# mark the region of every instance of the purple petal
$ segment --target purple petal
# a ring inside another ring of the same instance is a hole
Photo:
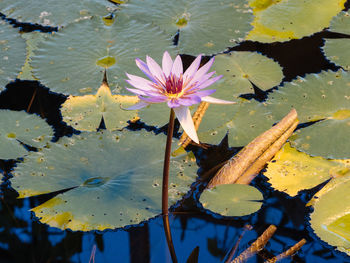
[[[162,68],[163,72],[167,78],[169,76],[173,65],[173,61],[172,61],[171,57],[167,51],[165,51],[163,55],[162,64]]]
[[[173,108],[174,111],[176,116],[182,127],[186,133],[194,142],[199,143],[199,141],[190,112],[187,106],[181,106],[179,107]]]
[[[204,90],[196,91],[195,94],[196,95],[201,98],[204,97],[208,96],[212,94],[217,90],[213,89],[210,89],[212,90]]]
[[[236,102],[223,100],[208,96],[204,97],[202,97],[201,100],[209,103],[218,104],[236,104]]]
[[[185,83],[186,88],[185,86],[184,90],[188,90],[197,89],[198,85],[199,86],[206,81],[214,74],[215,74],[215,71],[208,73],[203,76],[200,80],[199,82],[195,83],[191,81],[189,83],[192,85],[186,84]]]
[[[191,78],[195,73],[198,69],[201,61],[201,57],[203,56],[199,55],[192,63],[187,69],[184,74],[184,79],[186,82],[186,79]]]
[[[138,97],[142,100],[149,103],[159,103],[167,101],[169,99],[165,96],[155,96],[151,97]]]
[[[197,85],[197,89],[203,89],[211,85],[221,78],[222,78],[222,75],[220,75],[206,81],[198,86]]]
[[[202,77],[206,74],[212,65],[214,61],[214,57],[211,59],[204,65],[200,68],[198,70],[194,75],[192,80],[191,83],[193,83],[197,81],[200,81]]]
[[[176,99],[172,99],[167,102],[168,106],[168,107],[173,108],[179,107],[180,105],[178,100]]]
[[[134,87],[138,89],[145,90],[152,90],[156,89],[153,86],[153,82],[150,81],[141,77],[140,77],[126,73],[126,74],[129,79],[125,81]]]
[[[127,90],[133,93],[138,95],[147,96],[148,94],[141,90],[137,89],[126,88]]]
[[[134,61],[136,61],[136,64],[145,75],[154,82],[155,82],[155,80],[153,76],[149,70],[149,69],[146,63],[141,60],[141,59],[138,58]]]
[[[164,75],[162,69],[160,67],[151,57],[147,56],[146,55],[146,59],[148,67],[150,71],[157,81],[163,83],[165,82],[164,77]]]
[[[200,80],[200,81],[197,82],[197,85],[200,85],[212,77],[215,73],[215,71],[208,73],[203,76]]]
[[[195,96],[198,94],[186,97],[182,97],[178,99],[179,104],[183,105],[184,106],[190,106],[194,104],[197,104],[201,102],[201,97],[199,96]]]
[[[127,108],[126,110],[137,110],[145,107],[149,105],[149,103],[142,101],[141,101],[136,104],[132,106]]]
[[[183,72],[183,67],[181,57],[178,55],[175,59],[174,63],[173,63],[171,71],[175,76],[180,77],[180,76]]]

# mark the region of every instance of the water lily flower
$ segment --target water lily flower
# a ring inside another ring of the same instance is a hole
[[[233,104],[234,102],[217,99],[209,96],[216,91],[215,89],[203,90],[214,83],[222,77],[222,75],[211,78],[214,75],[215,71],[207,73],[214,61],[213,57],[206,64],[199,68],[201,60],[201,54],[197,57],[185,72],[183,72],[183,66],[181,58],[179,55],[173,61],[167,50],[163,56],[161,68],[150,56],[146,57],[146,63],[137,58],[136,64],[150,80],[144,78],[126,73],[128,78],[127,83],[136,88],[126,88],[131,92],[139,96],[140,102],[127,109],[134,110],[143,108],[151,104],[166,102],[168,106],[174,110],[176,116],[185,132],[194,142],[199,143],[198,137],[194,125],[190,112],[189,107],[202,101],[211,103],[222,104]]]

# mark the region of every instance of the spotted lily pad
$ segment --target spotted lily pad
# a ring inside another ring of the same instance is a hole
[[[143,58],[147,54],[155,58],[160,58],[165,50],[172,50],[171,45],[171,40],[166,37],[161,31],[146,24],[142,24],[129,20],[121,15],[118,15],[116,21],[111,25],[107,26],[100,17],[82,21],[78,23],[71,24],[61,30],[46,41],[41,44],[32,62],[35,74],[46,86],[55,91],[66,94],[77,95],[81,95],[95,93],[101,82],[102,76],[102,72],[107,68],[107,74],[112,93],[118,93],[122,87],[126,85],[125,80],[125,72],[133,74],[140,72],[135,63],[135,58],[139,57]]]
[[[345,164],[338,160],[328,160],[321,157],[312,157],[291,147],[290,144],[286,144],[275,156],[273,160],[268,163],[267,170],[264,174],[268,179],[274,189],[285,192],[291,196],[295,196],[301,190],[312,188],[325,181],[333,177],[343,176],[347,173],[350,177],[350,166]]]
[[[222,79],[212,86],[218,89],[217,90],[216,95],[229,99],[233,99],[241,94],[254,93],[253,84],[262,90],[266,90],[278,85],[283,80],[283,73],[281,68],[278,63],[256,52],[233,52],[226,54],[221,54],[216,56],[213,68],[218,75],[223,75]]]
[[[72,126],[76,129],[86,131],[94,131],[99,127],[102,117],[103,117],[106,129],[111,130],[121,129],[127,125],[127,121],[134,119],[138,116],[135,111],[130,111],[123,109],[138,102],[137,96],[112,95],[108,86],[104,82],[98,91],[96,95],[76,96],[78,97],[69,96],[68,98],[62,106],[61,110],[63,121]]]
[[[159,27],[173,37],[178,33],[178,41],[179,53],[184,53],[193,55],[197,55],[201,53],[212,54],[224,51],[228,47],[237,45],[251,28],[250,24],[253,19],[251,11],[244,0],[237,0],[233,2],[228,0],[215,1],[207,0],[188,0],[170,1],[148,0],[144,1],[136,0],[125,5],[122,11],[132,18],[147,23],[151,22]]]
[[[268,103],[272,111],[278,117],[293,108],[297,110],[300,122],[319,121],[318,123],[302,129],[292,139],[292,146],[313,155],[334,159],[341,159],[350,157],[350,142],[347,138],[350,130],[350,73],[342,71],[334,72],[329,71],[318,74],[310,74],[303,78],[299,78],[285,85],[269,95]]]
[[[340,12],[332,21],[329,30],[335,32],[349,35],[348,38],[336,39],[326,39],[325,44],[323,50],[327,58],[336,64],[342,66],[346,70],[350,70],[350,47],[349,49],[350,43],[350,16],[348,12]]]
[[[11,80],[15,79],[21,67],[25,61],[25,42],[20,36],[17,29],[15,29],[8,25],[3,21],[0,20],[0,52],[1,50],[0,57],[0,91],[2,91],[5,85]]]
[[[254,187],[249,185],[235,184],[226,184],[217,186],[212,189],[205,189],[200,197],[200,201],[204,208],[223,216],[241,216],[248,215],[255,212],[261,208],[263,199],[261,192]]]
[[[39,152],[30,153],[13,171],[12,187],[19,192],[21,198],[68,189],[71,189],[32,209],[41,222],[63,229],[81,230],[86,231],[95,229],[118,228],[139,223],[161,213],[161,191],[164,148],[166,137],[144,131],[132,132],[84,132],[79,135],[74,135],[70,138],[65,137]],[[177,158],[171,159],[169,185],[169,196],[170,204],[174,204],[178,200],[188,191],[190,186],[195,180],[197,167],[195,162],[187,156],[182,156]]]
[[[20,22],[37,23],[46,26],[64,26],[72,22],[89,17],[94,15],[98,15],[102,16],[109,12],[113,11],[116,7],[111,3],[106,0],[62,0],[58,1],[54,0],[20,0],[16,1],[6,0],[2,0],[0,3],[0,11],[9,18],[13,18]]]
[[[342,179],[336,184],[332,190],[320,196],[314,207],[314,212],[310,215],[311,221],[310,219],[311,226],[316,234],[318,236],[324,241],[342,251],[350,255],[350,197],[349,193],[350,181],[348,175],[346,182]]]
[[[298,39],[318,32],[329,26],[331,20],[335,16],[344,8],[344,4],[347,0],[337,0],[333,1],[323,0],[311,0],[307,1],[303,0],[273,1],[271,5],[271,1],[260,0],[249,1],[254,10],[254,14],[255,18],[253,23],[254,29],[250,31],[246,39],[250,40],[270,43],[278,41],[282,42],[292,39]]]
[[[214,144],[216,144],[220,142],[227,132],[229,133],[228,137],[230,146],[244,146],[260,134],[272,127],[272,125],[280,120],[275,118],[274,114],[272,113],[267,105],[253,100],[251,101],[242,100],[240,103],[232,105],[225,105],[224,108],[220,105],[210,105],[199,127],[198,132],[199,139],[203,142]]]
[[[22,144],[25,144],[34,147],[42,147],[53,137],[53,132],[50,126],[42,119],[38,116],[21,111],[0,110],[0,159],[14,159],[23,156],[29,152],[24,148]]]

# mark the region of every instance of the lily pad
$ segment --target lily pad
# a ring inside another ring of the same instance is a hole
[[[178,33],[178,43],[179,53],[197,55],[201,53],[212,54],[224,51],[227,47],[234,46],[241,42],[251,28],[250,24],[253,19],[251,11],[244,0],[237,0],[233,2],[228,0],[215,1],[207,0],[188,0],[170,1],[148,0],[143,1],[139,0],[135,0],[123,6],[122,12],[134,19],[147,23],[151,22],[173,37]]]
[[[26,43],[26,58],[25,63],[22,68],[20,74],[16,77],[23,80],[37,80],[37,79],[33,74],[33,70],[30,64],[37,48],[39,43],[45,40],[48,34],[39,32],[32,32],[28,33],[24,33],[20,35],[25,39]]]
[[[65,137],[39,152],[31,153],[13,170],[12,187],[19,192],[20,198],[69,189],[37,207],[33,210],[41,222],[63,229],[82,230],[82,231],[112,229],[137,224],[161,213],[161,195],[163,156],[166,137],[143,131],[133,132],[84,132],[79,135],[74,135],[70,138]],[[169,196],[170,204],[174,204],[178,200],[188,191],[191,184],[195,181],[197,166],[188,155],[171,159],[169,185]]]
[[[325,181],[331,178],[348,173],[350,174],[350,166],[344,164],[338,160],[328,160],[321,157],[312,157],[302,152],[297,151],[295,148],[290,147],[290,144],[286,144],[275,156],[272,161],[268,162],[267,170],[264,174],[268,179],[274,189],[285,192],[294,197],[299,191],[312,188]]]
[[[215,94],[220,97],[224,97],[232,100],[236,97],[241,94],[254,93],[253,84],[262,90],[268,90],[275,86],[279,85],[283,78],[283,73],[281,68],[278,63],[256,52],[233,52],[226,54],[221,54],[216,56],[213,68],[218,75],[223,75],[223,78],[216,83],[213,87],[217,88],[217,92]]]
[[[304,78],[299,78],[285,85],[269,95],[268,104],[273,113],[278,117],[282,115],[291,108],[295,108],[298,113],[298,117],[301,122],[317,121],[322,120],[319,123],[303,128],[296,136],[291,139],[299,139],[291,144],[298,149],[313,155],[320,155],[326,158],[348,158],[350,155],[350,147],[347,146],[349,130],[350,112],[350,73],[343,71],[334,72],[329,71],[318,74],[309,74]],[[328,141],[333,141],[332,147],[329,147]],[[317,136],[315,131],[314,125],[317,127]],[[336,131],[335,133],[328,133]]]
[[[95,15],[102,16],[116,9],[116,6],[106,0],[62,0],[58,1],[54,0],[20,0],[16,1],[6,0],[2,0],[0,3],[0,11],[9,18],[13,18],[20,22],[34,23],[46,26],[60,27],[81,19]]]
[[[350,16],[348,12],[340,12],[332,21],[330,27],[330,31],[349,35],[348,38],[336,39],[326,39],[325,44],[323,48],[324,54],[325,52],[326,57],[334,63],[341,66],[346,70],[350,70],[350,48],[349,50],[350,42]]]
[[[78,97],[69,96],[68,98],[62,106],[61,111],[63,119],[66,123],[79,130],[86,131],[96,131],[100,124],[103,117],[106,128],[111,131],[125,127],[127,125],[127,121],[137,118],[137,113],[134,111],[129,111],[124,109],[138,102],[137,96],[112,95],[110,89],[106,84],[102,84],[96,95],[76,96]]]
[[[135,58],[139,57],[143,58],[147,54],[155,58],[160,58],[164,50],[173,50],[171,40],[166,37],[161,31],[148,25],[129,20],[121,15],[118,15],[116,21],[110,26],[105,25],[102,19],[98,17],[69,25],[56,33],[46,41],[41,44],[32,62],[34,73],[40,80],[44,84],[54,91],[66,94],[77,95],[82,95],[95,93],[101,82],[102,76],[102,72],[107,68],[107,72],[109,83],[113,93],[119,93],[121,87],[125,86],[125,72],[133,74],[140,72],[135,63]]]
[[[242,100],[242,102],[234,105],[210,105],[206,113],[203,118],[198,130],[198,135],[200,140],[207,143],[216,144],[220,142],[227,132],[229,133],[228,137],[230,146],[244,146],[263,132],[272,127],[273,124],[279,121],[274,116],[267,105],[253,100],[251,101]]]
[[[328,119],[314,124],[306,128],[298,130],[291,138],[291,142],[292,146],[298,149],[308,153],[314,156],[322,156],[327,158],[336,159],[344,159],[350,157],[350,143],[348,139],[349,134],[350,130],[350,113],[347,119],[340,120],[336,119]]]
[[[350,181],[348,176],[347,181],[341,180],[342,182],[337,183],[335,187],[331,190],[319,197],[318,201],[314,204],[314,212],[310,215],[311,221],[310,219],[311,226],[316,234],[318,236],[324,241],[342,251],[350,255],[350,204],[350,197],[349,193]]]
[[[25,61],[25,42],[20,36],[17,29],[15,29],[8,25],[3,21],[0,20],[0,49],[1,53],[0,58],[0,91],[2,91],[5,85],[11,80],[15,79],[20,69],[23,65]]]
[[[235,184],[226,184],[217,186],[211,189],[205,189],[200,197],[200,201],[204,208],[223,216],[243,216],[251,214],[257,211],[261,208],[263,200],[263,196],[259,190],[254,187],[249,185]]]
[[[38,116],[21,111],[0,110],[0,118],[1,122],[0,129],[0,159],[14,159],[22,156],[28,153],[22,144],[25,144],[34,147],[42,147],[51,139],[53,135],[53,131],[49,125],[42,119]]]
[[[306,1],[304,0],[272,1],[274,3],[270,5],[265,3],[271,3],[271,1],[260,0],[250,1],[250,3],[253,8],[255,18],[252,24],[254,28],[249,33],[246,39],[256,41],[269,43],[279,41],[281,42],[293,39],[299,39],[303,37],[308,36],[320,31],[329,26],[332,19],[335,16],[344,8],[344,4],[347,0],[337,0],[333,1],[323,0],[312,0]]]

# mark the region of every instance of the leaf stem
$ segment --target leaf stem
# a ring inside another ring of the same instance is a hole
[[[169,172],[170,160],[171,148],[174,126],[175,113],[173,109],[171,109],[170,114],[168,128],[167,132],[167,136],[165,152],[164,161],[163,172],[162,193],[162,215],[168,215],[168,190]]]

